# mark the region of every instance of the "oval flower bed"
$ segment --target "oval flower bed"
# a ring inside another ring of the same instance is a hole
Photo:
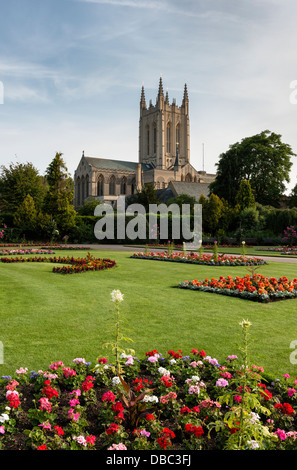
[[[259,258],[242,256],[229,255],[225,255],[203,254],[191,252],[186,253],[180,252],[174,252],[170,253],[167,251],[160,253],[154,252],[150,252],[146,253],[144,252],[134,253],[131,258],[141,259],[145,259],[174,262],[178,262],[196,264],[215,266],[242,266],[263,265],[268,263],[264,260]]]
[[[116,266],[116,262],[112,260],[103,258],[103,259],[93,257],[89,255],[85,258],[63,257],[32,257],[26,258],[20,257],[12,258],[8,257],[0,258],[0,261],[4,263],[31,262],[31,263],[38,262],[43,262],[65,264],[61,267],[57,266],[53,267],[53,272],[58,273],[64,274],[68,274],[79,273],[89,271],[97,271],[106,269],[111,268]]]
[[[15,371],[14,375],[0,378],[0,450],[89,450],[184,450],[267,449],[278,450],[297,449],[296,413],[297,407],[297,380],[286,375],[272,382],[264,374],[263,368],[255,365],[244,367],[236,355],[229,356],[222,362],[206,354],[204,350],[193,349],[188,355],[170,350],[164,356],[156,350],[148,351],[142,359],[126,354],[121,355],[121,375],[116,374],[115,369],[105,358],[98,358],[95,364],[87,363],[84,358],[76,358],[69,367],[60,361],[50,364],[47,370],[31,371],[22,367]]]
[[[268,277],[258,274],[246,275],[243,277],[236,276],[234,279],[231,275],[226,277],[220,276],[218,280],[214,278],[202,280],[183,281],[177,286],[180,288],[195,290],[244,298],[245,299],[261,302],[265,302],[288,299],[297,297],[297,279],[289,280],[285,277],[278,278],[272,277]]]

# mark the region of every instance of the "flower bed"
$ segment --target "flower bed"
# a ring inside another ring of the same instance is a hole
[[[203,265],[218,266],[242,266],[263,265],[268,263],[264,260],[259,258],[242,256],[228,255],[224,255],[218,254],[217,256],[213,254],[203,254],[191,252],[171,252],[165,251],[161,253],[155,252],[150,252],[146,253],[144,252],[134,253],[130,258],[141,259],[145,259],[162,261],[175,262],[187,263]]]
[[[33,242],[31,243],[21,243],[23,244],[17,243],[0,243],[0,247],[2,247],[6,249],[8,247],[18,247],[21,249],[22,246],[37,246],[42,248],[40,249],[44,249],[53,248],[56,250],[89,250],[93,249],[89,246],[76,246],[64,244],[44,243]]]
[[[225,277],[221,276],[217,279],[214,278],[202,280],[183,281],[178,286],[179,288],[196,290],[237,297],[260,302],[265,302],[296,298],[297,296],[297,279],[289,280],[285,277],[280,278],[268,277],[257,274],[251,275],[253,276],[247,275],[233,278],[230,276]]]
[[[12,250],[4,249],[0,251],[0,256],[20,255],[39,254],[55,254],[55,252],[51,250],[45,249],[25,249]]]
[[[88,271],[96,271],[108,269],[116,266],[116,262],[112,260],[103,258],[103,259],[93,257],[89,255],[85,258],[63,257],[28,257],[30,258],[16,257],[17,258],[6,257],[0,258],[0,261],[4,263],[31,262],[31,263],[38,262],[43,262],[63,264],[65,265],[61,267],[57,266],[53,267],[53,273],[69,274],[80,273]]]
[[[286,375],[271,382],[260,366],[242,367],[242,361],[235,355],[229,356],[222,362],[206,354],[204,350],[193,349],[188,355],[183,355],[182,351],[169,350],[164,356],[156,350],[148,351],[142,359],[123,353],[121,357],[122,375],[117,375],[113,366],[104,358],[98,358],[94,364],[86,362],[84,358],[76,358],[69,367],[60,361],[50,364],[47,370],[31,371],[22,367],[12,375],[0,378],[0,450],[78,450],[82,449],[107,450],[203,450],[248,449],[297,450],[296,414],[297,406],[297,380]]]

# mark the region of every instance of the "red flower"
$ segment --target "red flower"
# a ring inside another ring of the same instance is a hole
[[[178,359],[176,358],[181,358],[182,356],[181,352],[182,354],[182,351],[180,350],[178,350],[178,353],[175,352],[171,350],[167,352],[169,353],[168,354],[172,356],[173,358]]]
[[[197,437],[201,437],[204,433],[203,428],[201,426],[197,426],[193,425],[190,423],[189,423],[185,425],[185,431],[193,434]]]
[[[8,401],[9,399],[9,404],[10,408],[16,408],[21,405],[18,394],[13,392],[7,396]]]
[[[157,350],[153,350],[149,352],[146,352],[146,356],[152,356],[159,353],[158,352]]]
[[[91,445],[94,445],[96,440],[96,437],[92,435],[88,436],[86,438],[87,443]]]
[[[187,407],[185,406],[181,408],[180,413],[182,414],[186,413],[190,413],[191,411],[192,410]]]
[[[39,445],[41,446],[37,447],[37,450],[47,450],[47,446],[45,445]]]
[[[47,379],[44,383],[46,386],[43,388],[42,393],[46,395],[48,399],[52,399],[54,397],[58,397],[58,391],[54,389],[50,386],[50,381],[48,380]]]
[[[203,350],[199,351],[198,349],[192,349],[191,353],[199,355],[202,357],[205,357],[206,355],[205,351]]]
[[[56,431],[58,435],[64,435],[64,431],[63,430],[60,426],[56,425],[55,427],[54,425],[54,428]]]
[[[119,428],[119,425],[115,424],[117,423],[112,423],[106,431],[106,434],[110,435],[114,433],[118,432]]]
[[[94,384],[92,383],[95,379],[91,376],[87,376],[85,381],[83,382],[82,387],[83,390],[86,391],[91,390],[89,389],[93,388]]]
[[[175,436],[174,432],[169,429],[166,426],[161,432],[157,440],[157,441],[161,448],[163,448],[165,451],[167,447],[172,445],[171,440],[171,438],[175,438]]]
[[[162,376],[160,379],[160,380],[165,386],[167,388],[171,387],[173,385],[173,381],[167,376]]]
[[[114,402],[116,398],[113,392],[109,391],[105,393],[104,393],[101,399],[104,403],[104,401],[110,402]]]
[[[156,419],[154,415],[152,414],[147,414],[145,418],[147,421],[154,421]]]

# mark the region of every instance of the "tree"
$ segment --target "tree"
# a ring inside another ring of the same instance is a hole
[[[235,199],[236,203],[239,207],[240,211],[246,208],[252,207],[255,206],[255,200],[252,188],[251,187],[250,182],[247,180],[242,180],[240,183],[239,189],[236,195]]]
[[[44,211],[49,214],[56,223],[59,231],[66,232],[74,226],[76,213],[73,206],[73,182],[69,174],[66,166],[62,158],[62,153],[57,153],[48,167],[45,175],[48,186],[48,191],[45,198],[44,205]]]
[[[0,187],[0,195],[1,205],[4,211],[11,212],[15,212],[20,206],[28,194],[33,198],[36,209],[40,209],[44,199],[46,191],[46,186],[44,178],[39,173],[37,169],[30,163],[23,164],[19,163],[13,164],[12,162],[9,167],[1,166]]]
[[[14,215],[14,225],[21,228],[25,231],[29,231],[31,235],[36,228],[37,224],[37,213],[34,200],[29,193],[24,199],[16,211]]]
[[[212,234],[210,235],[215,235],[219,227],[219,222],[223,214],[223,203],[219,197],[215,194],[211,194],[207,201],[204,202],[204,206],[202,208],[202,212],[203,232]]]
[[[94,215],[94,211],[96,207],[100,204],[101,204],[100,200],[97,200],[93,198],[89,200],[85,200],[83,206],[79,207],[77,211],[79,215],[95,216]]]
[[[249,137],[243,139],[240,143],[236,143],[230,146],[228,151],[220,155],[219,161],[217,165],[218,170],[215,181],[210,184],[210,192],[215,194],[225,199],[233,206],[236,204],[236,197],[242,180],[248,180],[254,191],[255,201],[261,204],[276,206],[281,198],[285,190],[285,183],[290,181],[289,175],[292,164],[290,160],[291,156],[296,156],[289,145],[282,143],[280,135],[265,130],[259,134]]]
[[[149,205],[152,204],[160,204],[160,200],[157,194],[157,192],[154,188],[154,185],[151,183],[146,183],[142,188],[141,192],[138,193],[136,198],[136,202],[144,206],[147,213],[149,210]]]

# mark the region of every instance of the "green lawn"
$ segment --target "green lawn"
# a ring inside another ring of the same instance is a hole
[[[164,354],[170,349],[181,349],[185,355],[193,348],[204,349],[207,354],[220,360],[231,354],[238,354],[241,340],[241,329],[238,324],[244,319],[251,321],[252,343],[250,347],[250,363],[263,366],[266,372],[276,377],[286,373],[297,377],[297,365],[290,364],[291,342],[297,339],[297,299],[264,304],[213,294],[173,288],[181,281],[230,275],[244,275],[248,271],[243,267],[211,267],[158,261],[129,259],[130,253],[117,251],[112,252],[92,250],[92,255],[116,260],[118,267],[105,271],[66,275],[52,273],[53,264],[44,263],[0,264],[1,319],[0,336],[4,352],[4,364],[0,364],[0,376],[10,374],[22,365],[30,370],[47,369],[51,362],[60,360],[69,365],[74,358],[81,357],[93,362],[98,356],[108,356],[109,351],[102,348],[103,343],[113,339],[111,328],[114,324],[114,307],[110,299],[112,289],[120,289],[125,297],[122,307],[130,329],[128,335],[135,341],[126,345],[134,348],[137,355],[141,356],[147,351],[156,349]],[[256,271],[269,276],[297,278],[297,265],[288,263],[272,262]],[[58,251],[57,255],[70,255],[74,253]],[[84,256],[86,252],[75,252],[73,256]]]

